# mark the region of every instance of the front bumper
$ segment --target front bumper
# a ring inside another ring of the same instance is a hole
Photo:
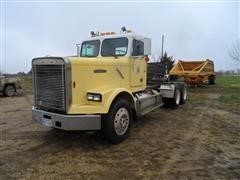
[[[101,128],[101,116],[99,115],[65,115],[53,113],[41,110],[35,109],[33,106],[32,111],[32,116],[33,122],[35,122],[45,126],[61,129],[66,130],[100,130]]]

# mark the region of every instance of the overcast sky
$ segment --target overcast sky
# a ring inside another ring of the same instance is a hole
[[[214,60],[216,70],[236,69],[236,65],[229,56],[228,52],[232,45],[239,37],[239,2],[214,2],[198,3],[194,2],[184,3],[172,3],[142,2],[138,3],[134,2],[128,3],[124,2],[112,3],[114,2],[80,3],[72,2],[58,3],[54,2],[50,3],[42,2],[35,3],[31,2],[13,2],[5,1],[1,3],[1,17],[2,21],[1,34],[2,49],[0,66],[3,72],[15,73],[21,71],[28,72],[31,67],[31,59],[35,57],[50,55],[55,56],[66,56],[76,54],[75,44],[80,43],[82,39],[89,37],[90,30],[99,31],[112,31],[119,32],[121,26],[125,26],[138,34],[152,38],[152,54],[155,55],[161,53],[161,35],[165,34],[165,49],[174,59],[193,60],[199,60],[208,58]]]

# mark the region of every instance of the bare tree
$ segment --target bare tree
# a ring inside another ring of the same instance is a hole
[[[240,44],[239,40],[237,41],[236,42],[236,43],[232,45],[232,47],[229,52],[230,57],[235,61],[238,63],[240,63]]]

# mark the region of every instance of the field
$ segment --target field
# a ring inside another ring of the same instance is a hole
[[[31,79],[25,79],[24,82],[25,91],[24,96],[18,96],[10,98],[0,97],[1,129],[0,158],[0,179],[77,179],[81,178],[88,179],[134,179],[138,178],[143,179],[240,179],[240,76],[219,76],[215,85],[206,85],[196,88],[189,88],[188,100],[186,104],[175,110],[169,109],[161,108],[138,119],[133,125],[130,136],[127,140],[118,145],[110,145],[104,138],[93,133],[71,132],[59,131],[37,125],[31,122],[31,108],[32,104],[31,85]]]

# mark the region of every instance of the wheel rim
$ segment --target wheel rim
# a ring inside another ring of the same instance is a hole
[[[114,129],[117,135],[122,135],[127,131],[129,124],[129,113],[127,109],[123,107],[121,108],[117,111],[117,112],[115,116],[114,123]]]
[[[187,98],[187,91],[185,86],[183,89],[183,100],[185,101]]]
[[[181,104],[180,103],[180,92],[178,88],[176,91],[176,95],[175,100],[177,105]]]
[[[14,93],[14,88],[12,87],[8,87],[7,90],[7,95],[9,96],[13,96],[15,92]]]

